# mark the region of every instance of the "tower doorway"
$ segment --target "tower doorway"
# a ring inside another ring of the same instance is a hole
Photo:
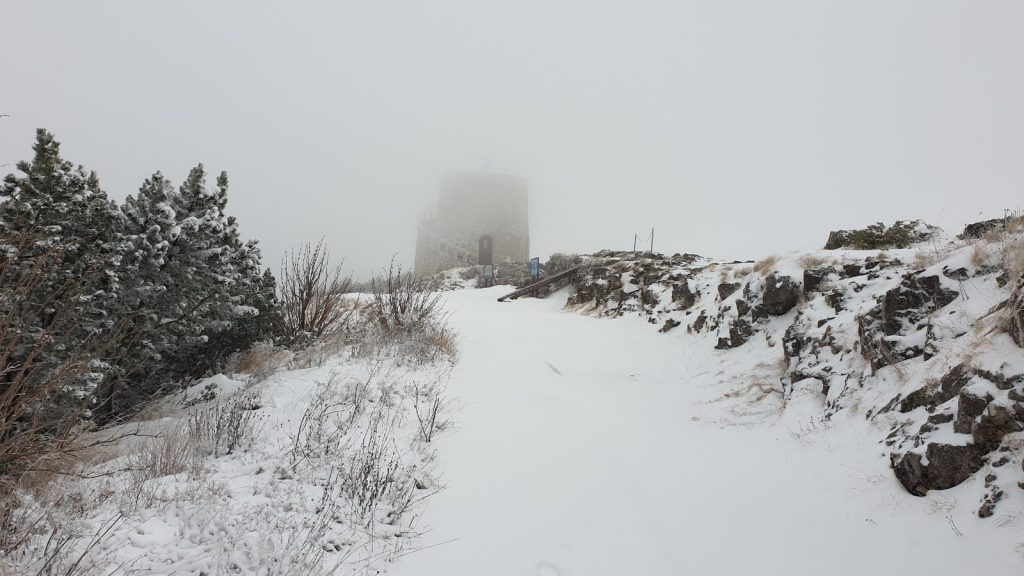
[[[478,265],[493,265],[493,239],[491,235],[486,234],[479,237],[478,250]]]

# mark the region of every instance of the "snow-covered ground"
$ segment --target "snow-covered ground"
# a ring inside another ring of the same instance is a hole
[[[0,556],[0,574],[254,575],[539,576],[784,574],[1021,575],[1024,570],[1024,353],[1005,328],[1009,298],[1022,300],[1024,257],[1024,231],[1013,237],[920,250],[834,251],[771,257],[755,263],[724,263],[693,256],[603,254],[570,287],[548,298],[497,302],[510,288],[469,289],[454,272],[442,297],[455,340],[435,326],[412,337],[383,337],[366,326],[297,353],[268,346],[250,351],[247,373],[203,380],[114,432],[139,433],[102,449],[79,470],[83,477],[60,477],[35,494],[12,521],[45,527],[12,556]],[[46,556],[61,558],[47,572]]]
[[[817,390],[794,391],[781,415],[774,399],[765,397],[763,410],[747,393],[730,398],[730,385],[780,378],[781,350],[763,345],[715,351],[711,334],[659,333],[639,316],[599,319],[564,310],[565,296],[500,304],[495,301],[507,288],[449,292],[446,297],[451,323],[460,334],[461,359],[452,377],[452,392],[458,403],[456,428],[435,440],[446,489],[428,501],[417,551],[400,557],[387,573],[400,576],[537,575],[542,576],[756,574],[959,574],[1020,575],[1024,567],[1024,498],[1012,493],[995,518],[979,519],[975,514],[979,490],[972,482],[920,498],[908,494],[890,471],[887,447],[879,443],[886,431],[851,409],[822,420],[823,399]]]
[[[125,437],[99,452],[76,475],[57,478],[13,517],[36,536],[8,557],[0,553],[0,574],[120,575],[170,574],[196,576],[226,575],[372,574],[415,543],[422,504],[440,488],[430,440],[444,429],[448,417],[444,393],[453,358],[419,346],[419,342],[360,340],[326,343],[295,354],[274,348],[254,351],[269,356],[266,374],[213,377],[163,400],[135,421],[100,434]],[[440,409],[437,419],[430,416],[435,401]]]

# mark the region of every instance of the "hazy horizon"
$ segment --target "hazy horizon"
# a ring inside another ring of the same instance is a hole
[[[1024,58],[1024,5],[1011,2],[710,3],[466,2],[345,4],[306,2],[255,6],[242,2],[43,2],[11,4],[0,12],[10,24],[0,44],[7,56],[0,64],[8,83],[0,95],[0,161],[5,174],[30,155],[34,129],[45,126],[62,142],[65,158],[97,171],[110,197],[121,200],[157,169],[177,184],[198,161],[231,177],[229,212],[239,218],[244,235],[261,239],[265,263],[275,270],[286,248],[321,237],[359,278],[386,264],[392,254],[411,265],[419,211],[433,203],[443,173],[488,170],[519,175],[530,181],[531,251],[542,258],[553,252],[632,248],[633,234],[656,228],[656,250],[743,259],[823,245],[829,230],[917,217],[956,233],[963,224],[1019,207],[1024,168],[1024,77],[1018,70]]]

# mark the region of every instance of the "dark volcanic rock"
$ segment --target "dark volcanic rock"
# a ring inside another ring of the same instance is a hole
[[[828,268],[809,269],[805,269],[803,273],[803,289],[805,294],[809,294],[818,290],[818,289],[829,275],[835,272],[833,268],[827,267]]]
[[[900,402],[899,411],[905,413],[925,405],[930,411],[956,397],[975,375],[976,371],[965,364],[960,364],[954,367],[939,380],[938,386],[933,387],[925,386],[909,394]]]
[[[693,306],[699,295],[689,288],[689,282],[684,278],[674,279],[672,287],[672,301],[677,303],[680,310],[684,310]]]
[[[723,300],[727,298],[739,289],[740,285],[739,283],[720,283],[717,289],[720,299]]]
[[[668,318],[663,325],[659,331],[663,333],[671,330],[677,327],[682,323],[672,318]]]
[[[750,310],[750,304],[746,301],[742,299],[737,299],[735,302],[735,306],[738,316],[742,317],[747,315]]]
[[[926,449],[927,465],[923,464],[921,456],[915,453],[908,453],[893,462],[892,467],[897,478],[906,489],[914,495],[923,496],[931,489],[947,489],[958,485],[982,468],[983,459],[978,447],[972,444],[958,446],[943,444],[929,444]]]
[[[724,338],[720,337],[715,349],[729,349],[738,347],[744,344],[753,334],[753,330],[750,324],[744,318],[737,318],[729,329],[729,338]]]
[[[976,445],[985,453],[995,450],[999,446],[1006,435],[1024,430],[1024,425],[1020,420],[1020,416],[1005,406],[991,404],[981,416],[980,421],[975,425],[972,436]]]
[[[701,312],[695,320],[693,324],[693,330],[698,332],[702,330],[707,322],[708,318],[703,310]]]
[[[990,232],[1005,229],[1005,219],[992,219],[968,224],[958,238],[963,239],[973,238],[978,240]]]
[[[976,418],[983,413],[991,400],[991,398],[984,398],[976,396],[965,391],[959,393],[958,402],[957,415],[953,427],[955,432],[963,434],[971,434]]]
[[[943,287],[940,277],[936,275],[921,277],[918,271],[903,277],[900,285],[886,292],[876,306],[858,319],[858,330],[862,355],[871,362],[875,369],[924,354],[924,348],[894,344],[888,336],[905,335],[925,328],[923,322],[933,312],[947,305],[959,296],[958,292]]]
[[[785,314],[794,308],[799,300],[800,292],[800,287],[790,276],[779,276],[776,272],[768,276],[762,300],[755,313],[755,319],[766,315],[779,316]]]
[[[827,250],[832,250],[841,248],[845,246],[847,242],[847,236],[850,231],[840,230],[830,232],[824,247]]]

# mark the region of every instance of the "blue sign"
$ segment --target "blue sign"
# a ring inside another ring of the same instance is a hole
[[[529,267],[531,278],[535,281],[539,279],[540,271],[539,257],[533,257],[529,263]]]

